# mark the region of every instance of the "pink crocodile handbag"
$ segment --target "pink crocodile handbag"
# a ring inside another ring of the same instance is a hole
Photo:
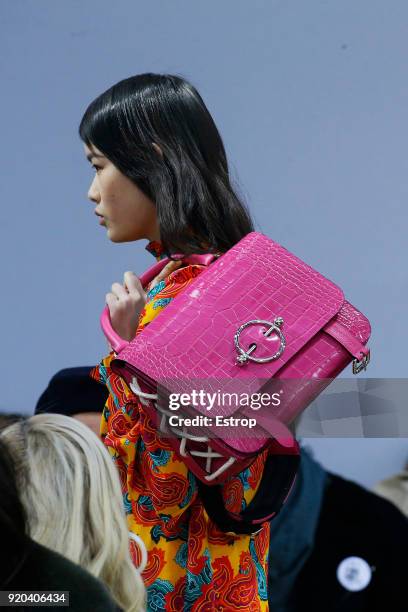
[[[371,331],[368,319],[346,300],[340,288],[286,249],[262,233],[251,232],[222,255],[191,255],[183,258],[184,263],[207,266],[132,342],[126,342],[115,333],[110,322],[109,311],[106,307],[101,318],[102,328],[117,356],[111,364],[113,370],[124,379],[143,404],[158,428],[195,475],[205,484],[217,484],[248,466],[263,449],[269,448],[274,453],[296,455],[300,450],[287,427],[350,362],[355,374],[366,368],[371,354],[366,346]],[[276,401],[260,408],[238,402],[224,403],[224,395],[253,397],[261,392]],[[168,263],[167,258],[155,264],[139,278],[144,287]],[[215,397],[213,406],[190,401],[193,397],[192,389],[204,391],[203,397]],[[174,411],[169,400],[184,393],[188,399]]]

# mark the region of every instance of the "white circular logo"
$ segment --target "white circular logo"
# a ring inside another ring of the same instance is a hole
[[[344,559],[339,565],[336,572],[338,581],[343,587],[349,591],[360,591],[366,588],[371,581],[372,571],[368,563],[363,558],[353,556]]]

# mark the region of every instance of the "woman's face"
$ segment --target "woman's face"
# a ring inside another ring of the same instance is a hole
[[[98,217],[101,225],[107,228],[107,236],[113,242],[127,242],[145,238],[149,240],[160,240],[160,234],[157,221],[156,209],[154,203],[99,150],[93,145],[89,147],[84,145],[85,155],[95,169],[95,174],[88,192],[88,197],[95,205],[95,213]]]

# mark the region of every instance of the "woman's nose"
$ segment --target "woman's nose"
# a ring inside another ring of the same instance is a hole
[[[87,195],[88,199],[95,203],[99,203],[100,199],[100,195],[95,183],[96,183],[95,179],[97,178],[95,177],[92,182],[88,191]]]

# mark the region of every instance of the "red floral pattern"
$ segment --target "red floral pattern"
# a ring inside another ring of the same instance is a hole
[[[210,520],[199,497],[195,478],[165,440],[160,437],[139,400],[119,377],[112,372],[110,365],[113,356],[112,352],[94,370],[91,376],[107,385],[110,392],[101,420],[101,436],[113,457],[118,468],[130,530],[142,538],[148,551],[148,561],[142,575],[147,587],[147,609],[175,611],[186,609],[199,612],[244,610],[265,612],[268,608],[266,585],[269,536],[269,523],[264,523],[262,530],[255,536],[225,534]],[[185,289],[204,268],[199,265],[189,265],[170,274],[160,287],[148,292],[145,306],[141,313],[136,337],[179,292]],[[225,483],[222,493],[225,506],[231,511],[238,512],[253,499],[261,478],[266,454],[262,453],[244,472]],[[160,243],[152,242],[146,248],[160,260],[163,255]],[[131,553],[136,567],[141,562],[135,546],[130,545]]]
[[[253,612],[259,612],[261,609],[256,590],[256,578],[253,563],[249,553],[242,552],[240,558],[240,569],[238,574],[234,575],[230,560],[227,556],[223,556],[213,561],[214,573],[212,582],[204,587],[202,600],[194,605],[192,609],[195,612],[211,612],[218,611],[232,612],[235,610],[243,610]]]

